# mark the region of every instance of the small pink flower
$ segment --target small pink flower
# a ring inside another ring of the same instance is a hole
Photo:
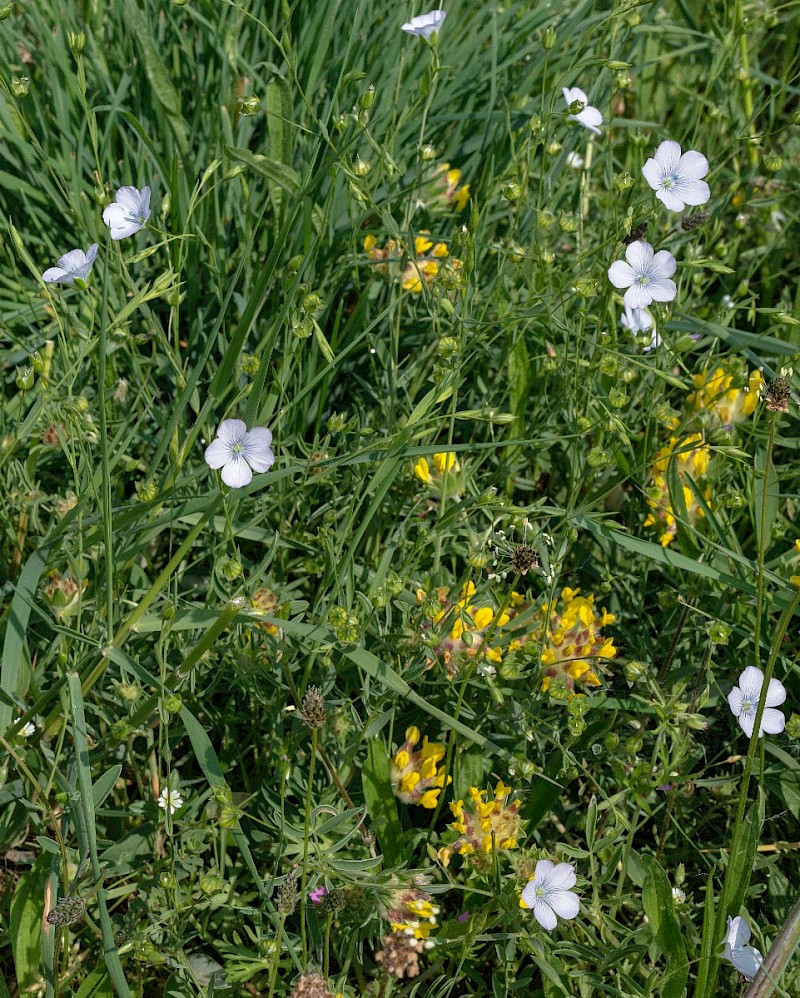
[[[321,904],[322,900],[329,892],[325,886],[320,886],[309,892],[309,897],[313,904],[317,905]]]

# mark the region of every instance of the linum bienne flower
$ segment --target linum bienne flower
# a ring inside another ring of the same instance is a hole
[[[751,929],[743,916],[727,917],[727,931],[723,941],[724,947],[721,958],[730,962],[747,980],[751,980],[756,974],[764,959],[758,949],[747,944],[751,936]]]
[[[624,296],[624,305],[632,309],[642,309],[650,305],[653,301],[668,302],[675,298],[677,291],[676,283],[670,279],[676,270],[676,259],[666,250],[655,252],[649,243],[637,240],[629,244],[625,253],[627,262],[620,260],[614,261],[609,268],[608,277],[612,284],[619,289],[626,288]]]
[[[97,243],[91,245],[87,252],[77,248],[70,251],[59,258],[57,266],[49,268],[42,275],[42,280],[47,283],[58,283],[73,285],[77,282],[81,285],[85,285],[86,280],[96,258],[98,247]]]
[[[248,431],[245,422],[236,418],[222,421],[217,431],[217,438],[205,449],[204,460],[213,469],[222,469],[221,476],[223,482],[231,488],[241,488],[251,483],[254,471],[259,473],[268,471],[275,459],[271,448],[272,434],[269,429],[262,427],[254,427]]]
[[[116,190],[116,200],[107,206],[103,212],[103,221],[109,227],[111,238],[115,240],[119,240],[135,234],[145,225],[150,216],[150,188],[146,186],[140,190],[131,186],[124,186]]]
[[[434,10],[422,15],[414,16],[410,22],[401,25],[401,30],[406,32],[426,39],[430,39],[431,35],[438,32],[446,16],[446,11],[440,10]]]
[[[566,920],[575,918],[579,911],[580,904],[578,896],[570,890],[576,884],[576,876],[572,865],[567,863],[553,864],[550,860],[542,859],[537,862],[533,877],[523,889],[520,900],[520,907],[532,910],[535,918],[543,928],[552,931],[556,926],[558,917]]]
[[[588,98],[584,91],[577,87],[561,89],[568,108],[577,102],[584,106],[574,114],[569,114],[570,120],[575,120],[597,135],[601,134],[600,126],[603,121],[602,113],[595,107],[588,105]]]
[[[749,666],[739,675],[739,685],[733,687],[727,698],[732,712],[738,720],[740,726],[749,739],[753,735],[755,720],[764,680],[764,673],[755,666]],[[786,700],[786,689],[779,680],[772,678],[769,684],[758,734],[761,738],[765,732],[769,734],[778,734],[785,729],[785,715],[776,708]]]
[[[656,192],[656,196],[669,211],[681,212],[686,205],[697,206],[707,203],[710,197],[709,185],[702,179],[709,171],[709,163],[705,156],[696,151],[691,151],[681,154],[681,147],[676,141],[666,140],[659,145],[653,158],[648,159],[642,168],[642,172],[649,186]]]

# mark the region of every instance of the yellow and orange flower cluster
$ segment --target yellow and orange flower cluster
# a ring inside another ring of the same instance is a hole
[[[455,819],[449,827],[460,834],[455,842],[440,849],[437,855],[444,866],[448,865],[453,854],[473,857],[473,862],[480,862],[497,849],[511,849],[516,847],[521,821],[519,816],[520,800],[505,803],[513,791],[500,780],[496,785],[493,793],[473,787],[469,788],[470,805],[461,800],[451,802],[449,806]]]
[[[603,665],[617,654],[613,639],[604,635],[601,629],[614,622],[615,616],[602,608],[596,609],[594,595],[580,596],[580,590],[566,587],[561,591],[561,597],[548,607],[545,603],[538,610],[541,620],[539,626],[523,638],[511,642],[510,649],[514,650],[535,641],[542,649],[540,661],[543,669],[542,690],[547,692],[554,682],[572,692],[576,683],[595,687],[600,685],[599,673]]]
[[[492,644],[488,634],[490,627],[493,634],[508,623],[512,615],[508,610],[499,612],[489,605],[478,606],[471,603],[476,591],[475,583],[469,582],[462,587],[462,597],[454,603],[449,602],[449,588],[441,587],[436,590],[434,604],[439,608],[432,611],[429,618],[431,625],[447,624],[450,628],[441,635],[433,650],[434,655],[446,666],[448,678],[452,678],[459,666],[476,659],[493,669],[494,665],[502,661],[502,648],[500,644]],[[419,589],[417,593],[418,602],[425,607],[429,602],[426,591]],[[429,660],[429,667],[433,667],[433,660]]]
[[[382,273],[387,274],[390,280],[398,281],[404,289],[414,294],[421,294],[424,287],[430,287],[443,269],[455,272],[463,267],[462,261],[450,256],[448,243],[432,241],[426,231],[415,237],[413,254],[405,252],[404,247],[395,240],[389,240],[384,246],[378,247],[376,236],[370,235],[364,239],[364,248],[369,256],[377,265],[375,269]]]
[[[704,370],[692,377],[695,392],[689,395],[688,400],[696,410],[704,410],[712,414],[714,425],[729,427],[752,415],[756,408],[764,382],[763,376],[759,370],[753,370],[745,381],[745,375],[731,363],[724,363],[715,368]]]
[[[419,729],[414,725],[405,730],[406,740],[391,760],[391,781],[395,796],[405,803],[416,804],[428,809],[436,809],[442,788],[451,783],[453,778],[445,775],[445,767],[436,767],[445,754],[445,744],[430,742],[425,735],[420,749],[414,750],[421,737]]]
[[[692,525],[706,514],[694,491],[686,481],[687,476],[692,478],[706,503],[711,503],[711,486],[705,481],[711,456],[710,447],[704,443],[702,435],[697,433],[679,438],[672,436],[667,446],[659,450],[650,469],[651,484],[647,490],[647,503],[651,510],[644,522],[646,526],[653,526],[660,529],[659,540],[662,546],[670,544],[677,532],[676,512],[671,502],[667,477],[670,461],[675,461],[688,523]]]

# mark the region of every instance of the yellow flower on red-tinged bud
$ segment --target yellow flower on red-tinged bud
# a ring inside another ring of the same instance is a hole
[[[439,850],[438,857],[445,867],[453,854],[473,857],[472,862],[480,865],[496,850],[508,850],[516,847],[521,821],[519,815],[520,801],[505,802],[514,791],[499,780],[493,792],[470,786],[468,793],[471,803],[466,806],[463,800],[451,802],[450,808],[455,820],[448,826],[460,835],[457,840]]]

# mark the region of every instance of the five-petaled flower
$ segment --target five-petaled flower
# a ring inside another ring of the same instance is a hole
[[[675,298],[677,291],[676,284],[670,279],[676,270],[676,260],[667,250],[661,250],[655,253],[651,245],[644,241],[634,241],[628,245],[625,255],[627,262],[620,260],[614,261],[609,268],[608,273],[609,280],[617,288],[625,288],[624,304],[631,309],[643,309],[654,301],[667,302]]]
[[[595,107],[588,105],[588,98],[584,91],[576,86],[571,88],[562,88],[562,92],[568,108],[577,102],[584,106],[574,114],[569,115],[570,119],[575,120],[597,135],[601,134],[600,126],[603,121],[602,113]]]
[[[171,815],[183,806],[184,801],[178,790],[164,787],[161,792],[158,799],[158,805]]]
[[[98,243],[91,245],[87,252],[77,248],[70,251],[59,258],[57,266],[49,268],[42,275],[42,280],[47,283],[59,283],[73,285],[76,281],[85,282],[96,258],[98,247]]]
[[[123,186],[116,191],[116,200],[107,206],[103,212],[103,221],[109,227],[111,238],[115,240],[120,240],[136,233],[145,225],[150,216],[150,188],[146,186],[140,190],[131,186]]]
[[[557,925],[557,916],[565,920],[575,918],[579,911],[580,904],[578,896],[570,890],[576,884],[576,876],[572,865],[567,863],[554,864],[549,860],[544,859],[537,862],[533,877],[521,892],[520,907],[531,909],[536,919],[543,928],[552,931]]]
[[[720,958],[728,961],[750,981],[755,975],[764,959],[758,949],[748,945],[752,930],[742,916],[727,917],[727,930],[723,942],[725,946]]]
[[[650,187],[656,191],[656,196],[669,211],[680,212],[688,205],[696,206],[706,204],[711,196],[708,184],[702,179],[708,172],[709,164],[705,156],[696,151],[688,151],[682,155],[680,145],[672,140],[666,140],[659,145],[653,158],[648,159],[642,168],[642,172]]]
[[[223,420],[218,429],[216,439],[206,448],[204,456],[206,463],[213,469],[222,468],[221,478],[224,483],[232,488],[244,487],[250,483],[254,472],[267,472],[275,460],[271,447],[272,434],[269,429],[262,427],[254,427],[248,431],[245,422],[237,419]]]
[[[739,722],[740,726],[749,739],[753,735],[755,720],[764,680],[764,673],[755,666],[749,666],[739,675],[739,685],[733,687],[727,698],[732,712]],[[779,680],[772,678],[768,688],[758,734],[760,738],[765,732],[769,734],[778,734],[783,731],[786,723],[784,714],[776,708],[786,700],[786,689]]]
[[[410,22],[401,25],[401,30],[414,35],[429,39],[433,33],[438,32],[446,16],[446,12],[442,10],[435,10],[424,14],[413,17]]]

